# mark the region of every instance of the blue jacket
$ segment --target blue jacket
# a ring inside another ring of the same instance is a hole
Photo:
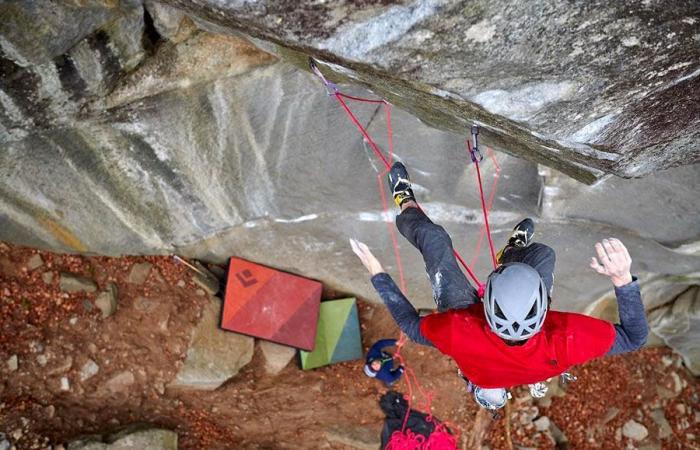
[[[366,364],[364,367],[365,374],[371,377],[376,378],[382,381],[387,385],[390,385],[396,382],[401,376],[404,370],[403,365],[393,370],[393,356],[383,351],[384,347],[395,346],[397,341],[394,339],[382,339],[373,344],[367,353]],[[381,367],[379,371],[375,372],[371,370],[370,365],[373,360],[379,360],[381,363]]]

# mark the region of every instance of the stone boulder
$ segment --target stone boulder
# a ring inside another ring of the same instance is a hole
[[[116,310],[118,302],[118,291],[117,287],[115,283],[109,283],[106,290],[99,293],[96,298],[95,302],[95,306],[100,310],[103,319],[108,317],[112,315]]]
[[[186,40],[189,36],[197,30],[196,26],[190,18],[180,9],[174,8],[160,2],[151,0],[146,0],[144,3],[153,20],[154,27],[161,36],[176,43]]]
[[[648,436],[648,432],[647,428],[643,425],[633,420],[629,420],[629,421],[625,423],[622,429],[622,435],[635,441],[642,441]]]
[[[114,375],[106,381],[102,387],[103,391],[112,394],[122,394],[129,390],[131,386],[135,383],[135,377],[131,371],[125,370]]]
[[[28,260],[26,264],[27,270],[32,271],[40,267],[44,264],[43,260],[39,254],[33,254]]]
[[[90,279],[72,274],[65,273],[61,273],[59,282],[61,291],[70,293],[79,292],[95,292],[97,289],[97,285]]]
[[[214,298],[210,298],[203,310],[201,319],[193,334],[184,364],[180,369],[174,381],[170,383],[169,387],[209,390],[215,389],[227,380],[237,374],[239,370],[250,362],[253,356],[254,342],[253,338],[234,333],[224,331],[219,328],[220,322],[221,303]]]
[[[700,376],[700,330],[700,285],[693,285],[672,300],[672,302],[653,311],[649,316],[650,328],[654,333],[662,338],[667,345],[682,355],[686,367],[696,376]]]
[[[268,341],[260,340],[259,342],[259,346],[265,359],[265,369],[268,374],[272,375],[276,375],[280,372],[287,366],[297,353],[297,349]]]
[[[12,355],[6,360],[6,364],[9,371],[12,372],[17,371],[19,366],[19,359],[17,355]]]
[[[173,430],[155,429],[144,429],[136,431],[127,431],[106,437],[103,442],[96,440],[79,440],[69,443],[67,447],[68,450],[178,450],[178,435]]]
[[[137,263],[132,266],[130,270],[126,280],[128,283],[135,284],[139,285],[144,283],[147,279],[150,273],[152,268],[152,264],[147,262]]]

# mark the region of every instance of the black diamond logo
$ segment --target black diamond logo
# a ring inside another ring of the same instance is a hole
[[[254,278],[252,273],[247,269],[244,270],[236,274],[237,279],[238,279],[245,288],[249,287],[257,283],[257,279]]]

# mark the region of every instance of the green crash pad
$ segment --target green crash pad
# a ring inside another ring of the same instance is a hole
[[[300,351],[302,369],[307,370],[339,362],[363,358],[358,312],[355,298],[335,300],[321,302],[314,350],[310,352],[306,351]]]

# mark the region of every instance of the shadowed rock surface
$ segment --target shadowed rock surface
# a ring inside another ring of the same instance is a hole
[[[650,325],[652,330],[663,339],[665,343],[683,356],[686,365],[694,375],[700,376],[700,350],[697,344],[700,340],[700,285],[696,284],[679,295],[667,304],[650,314]]]
[[[442,0],[342,2],[287,1],[221,2],[205,0],[166,0],[168,4],[180,6],[193,15],[215,24],[218,31],[239,31],[268,42],[266,48],[304,64],[302,54],[312,54],[332,64],[323,66],[324,70],[365,85],[431,125],[464,134],[474,120],[483,123],[486,142],[506,152],[546,164],[589,183],[604,172],[630,177],[698,160],[700,106],[696,96],[686,94],[699,88],[700,7],[694,2],[589,2],[575,5],[563,0],[532,2]]]

